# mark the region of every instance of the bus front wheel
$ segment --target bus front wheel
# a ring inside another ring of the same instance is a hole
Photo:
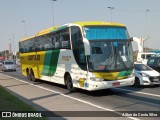
[[[134,86],[138,88],[139,86],[140,88],[140,82],[139,78],[136,77],[135,79]]]
[[[75,90],[75,88],[73,86],[72,79],[70,75],[68,75],[65,77],[65,81],[67,88],[70,92],[74,92]]]

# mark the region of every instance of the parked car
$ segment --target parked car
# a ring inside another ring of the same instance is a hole
[[[152,52],[138,52],[137,57],[137,61],[144,63],[142,64],[147,64],[148,59],[151,57],[156,55],[156,53]]]
[[[15,65],[14,61],[10,60],[6,60],[2,62],[2,68],[1,66],[2,71],[5,71],[3,72],[8,71],[16,71],[16,63]]]
[[[0,66],[2,66],[3,61],[0,61]]]
[[[147,65],[153,69],[159,72],[160,72],[160,57],[159,56],[155,57],[157,56],[153,57],[150,57],[147,62]]]
[[[156,71],[148,66],[142,63],[136,63],[134,64],[135,70],[135,81],[134,85],[135,87],[139,87],[141,85],[158,85],[156,84],[160,85],[160,73]]]

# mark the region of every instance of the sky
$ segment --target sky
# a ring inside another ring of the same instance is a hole
[[[160,30],[159,31],[160,23],[160,0],[60,0],[54,1],[53,8],[52,10],[52,4],[51,0],[0,0],[0,51],[7,50],[8,48],[8,44],[11,43],[12,45],[12,51],[18,51],[18,41],[25,37],[25,30],[27,37],[32,36],[37,33],[37,32],[50,27],[53,25],[53,15],[54,17],[54,24],[59,26],[68,23],[76,22],[81,21],[106,21],[110,22],[110,21],[122,23],[126,25],[131,38],[132,37],[143,37],[150,36],[146,43],[145,41],[145,46],[155,49],[160,49],[160,42],[159,38]],[[134,43],[132,48],[136,49],[136,44]],[[109,7],[113,7],[112,11]]]

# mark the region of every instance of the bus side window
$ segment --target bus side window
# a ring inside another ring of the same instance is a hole
[[[69,28],[67,28],[61,31],[60,40],[62,49],[70,49],[70,39]]]
[[[72,27],[71,28],[71,34],[72,46],[74,57],[77,63],[82,70],[86,70],[87,69],[86,62],[86,58],[84,54],[84,45],[82,39],[82,34],[80,28],[78,26],[74,26]]]
[[[23,53],[23,46],[22,48],[23,42],[19,42],[19,52],[22,53]]]
[[[32,40],[29,40],[27,44],[28,48],[28,52],[33,52],[35,49],[34,43],[34,39],[30,39]]]
[[[51,50],[53,47],[52,38],[51,40],[51,35],[49,34],[45,36],[44,43],[45,50]]]
[[[60,44],[59,46],[59,41],[57,39],[55,42],[55,48],[59,48]]]
[[[50,40],[52,44],[52,49],[55,49],[55,44],[54,37],[55,39],[54,34],[51,34],[50,36]]]
[[[42,47],[41,45],[40,38],[38,37],[36,38],[35,39],[35,43],[36,51],[41,51]]]
[[[55,49],[56,49],[60,48],[60,36],[58,31],[57,33],[55,33],[54,37]]]
[[[79,63],[82,64],[86,63],[86,58],[84,52],[84,46],[85,45],[81,44],[79,46]]]

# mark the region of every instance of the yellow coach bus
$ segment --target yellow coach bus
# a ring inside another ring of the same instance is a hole
[[[58,27],[53,27],[39,32],[35,35],[31,37],[23,39],[19,42],[20,62],[23,75],[27,76],[31,80],[36,81],[40,79],[43,80],[60,84],[66,85],[69,91],[73,91],[77,88],[83,89],[91,91],[95,90],[104,89],[123,86],[128,86],[133,84],[135,77],[133,73],[133,58],[132,41],[129,36],[127,29],[125,25],[119,23],[109,22],[100,22],[79,22],[66,24],[62,26]]]

